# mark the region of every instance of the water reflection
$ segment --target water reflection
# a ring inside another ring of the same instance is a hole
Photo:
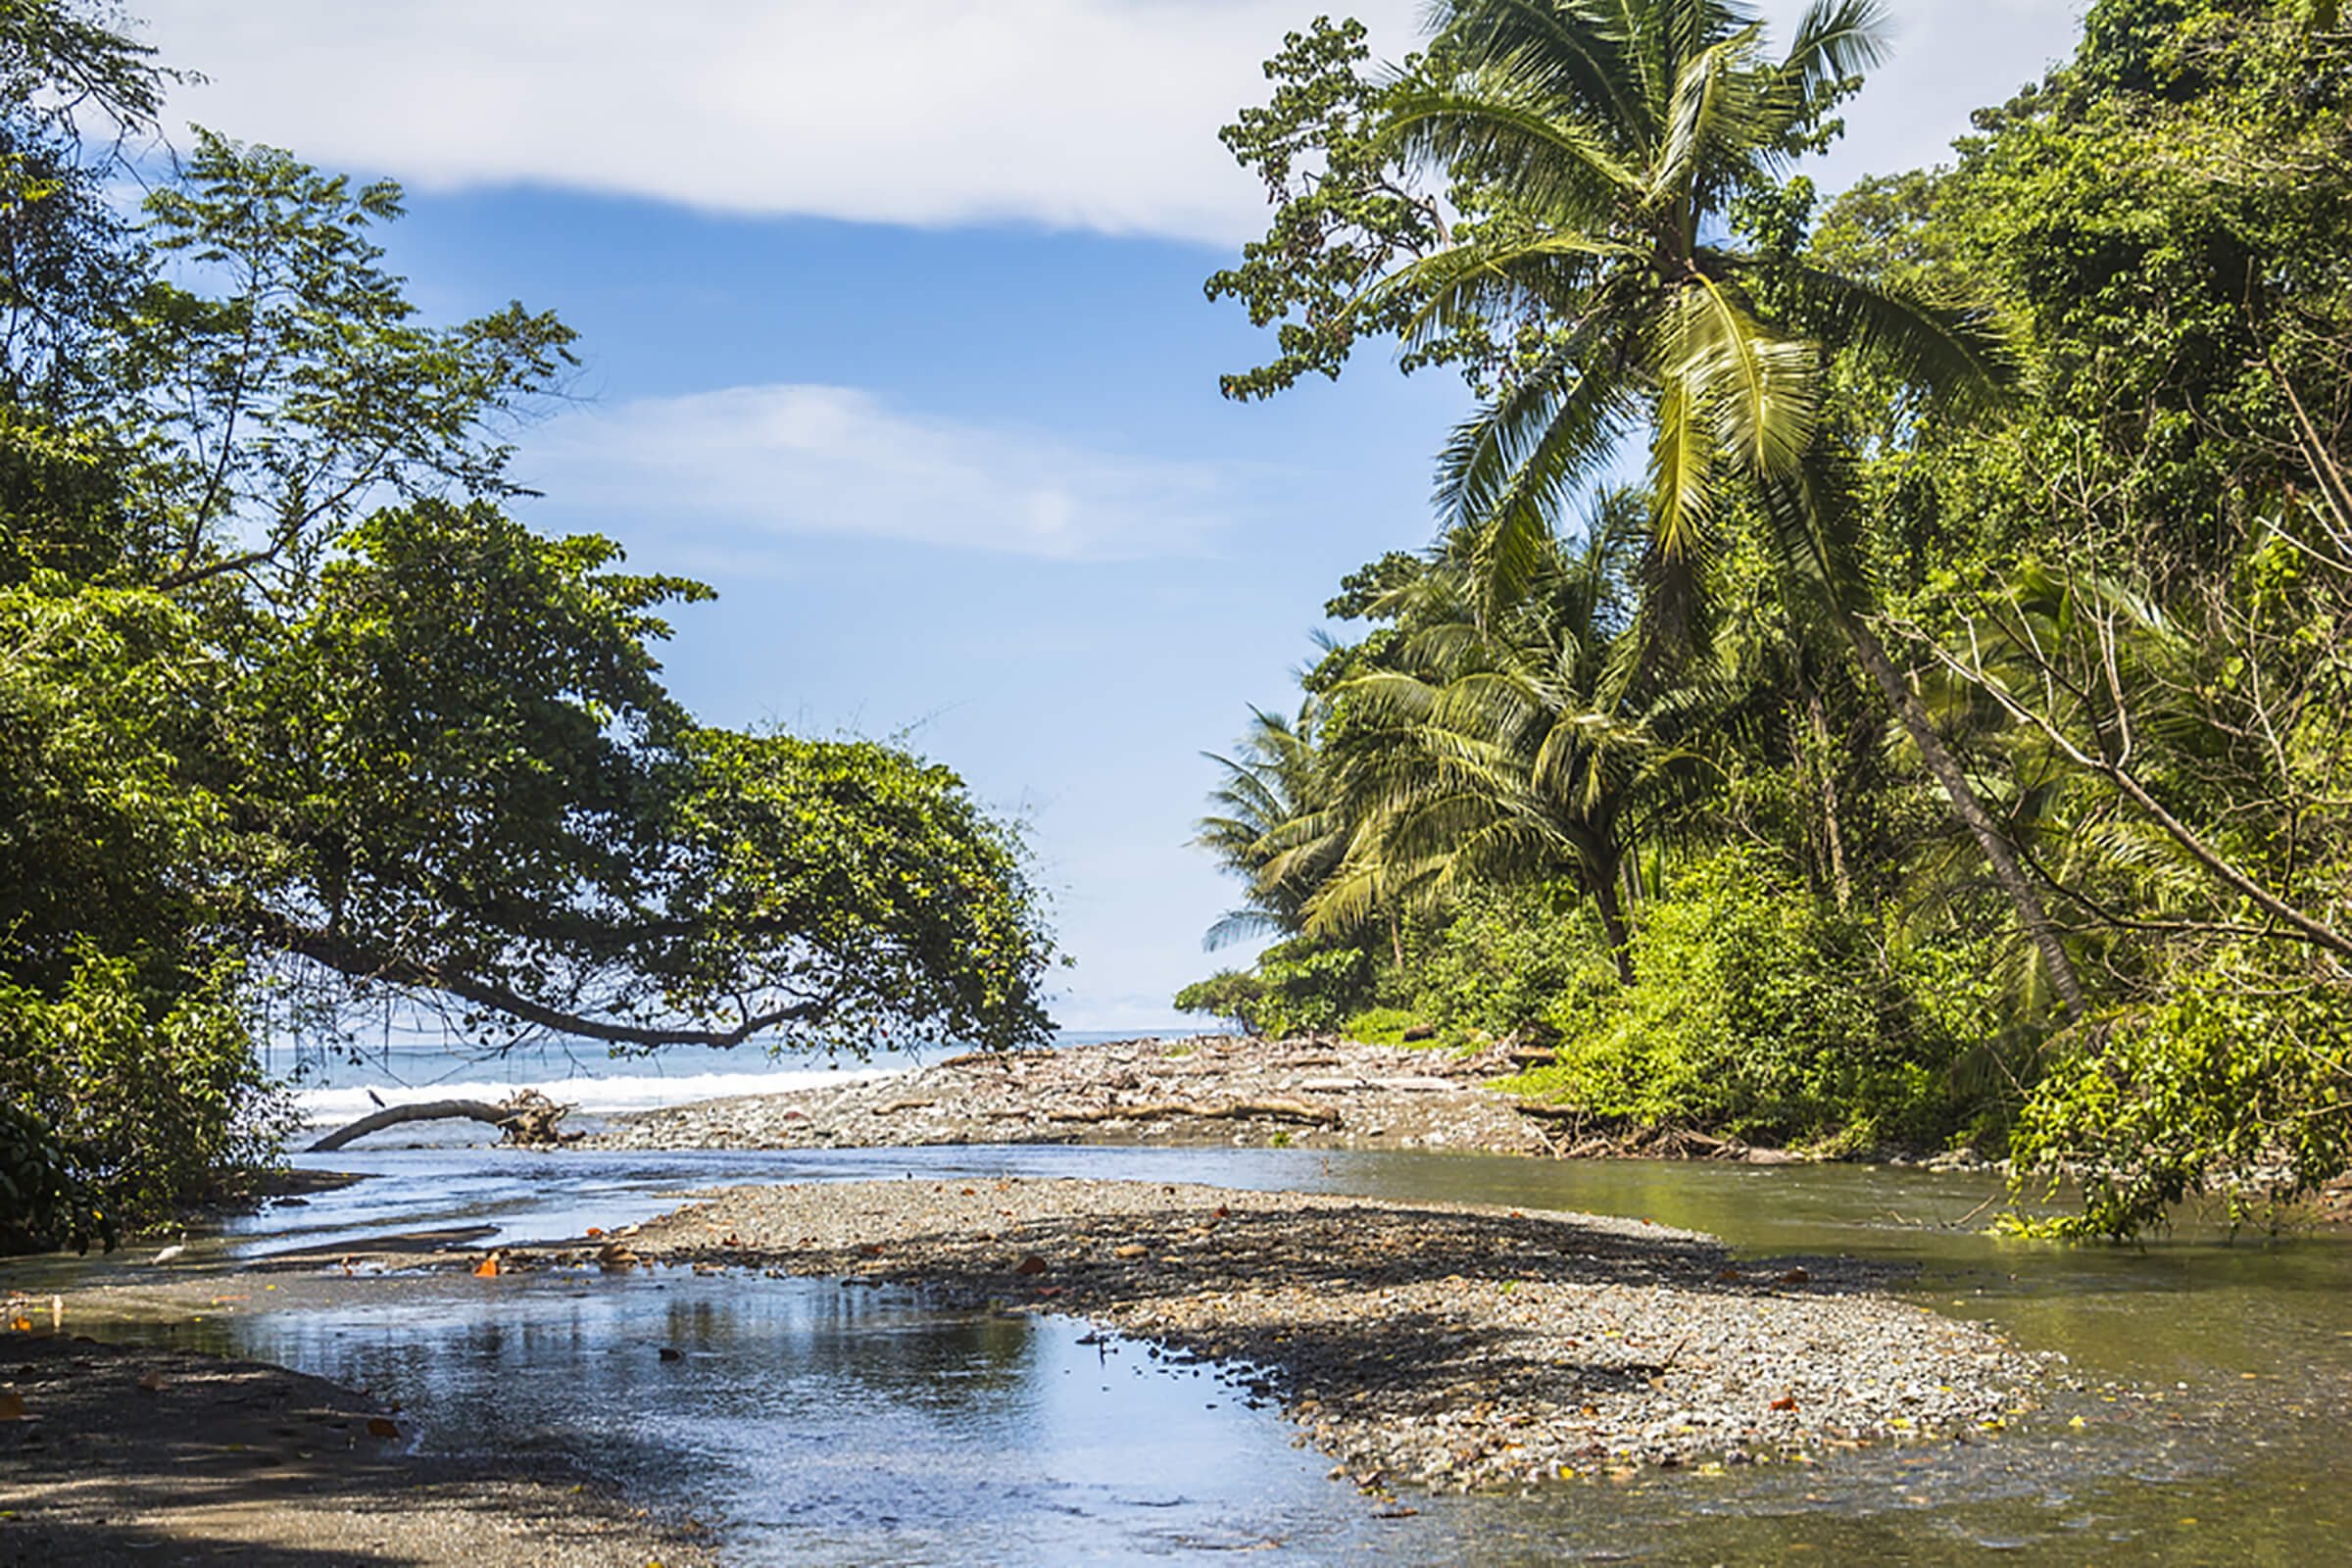
[[[906,1295],[808,1282],[686,1275],[373,1282],[283,1276],[284,1310],[158,1330],[368,1387],[408,1405],[436,1448],[562,1449],[722,1519],[741,1562],[932,1563],[1156,1560],[1261,1546],[1296,1562],[1807,1561],[1968,1562],[1993,1548],[2042,1561],[2326,1562],[2340,1556],[2352,1470],[2339,1439],[2352,1420],[2352,1248],[2332,1236],[2277,1244],[2191,1239],[2139,1250],[2048,1247],[1978,1235],[1985,1180],[1874,1168],[1609,1164],[1240,1150],[1014,1149],[517,1157],[486,1152],[415,1151],[366,1156],[383,1179],[250,1221],[197,1250],[210,1260],[428,1224],[491,1224],[502,1238],[551,1237],[641,1218],[715,1183],[898,1176],[1088,1175],[1613,1211],[1721,1233],[1751,1254],[1849,1251],[1907,1266],[1917,1299],[2067,1355],[2088,1388],[1982,1444],[1815,1454],[1818,1463],[1553,1488],[1532,1498],[1406,1499],[1419,1513],[1388,1520],[1291,1441],[1288,1427],[1199,1369],[1162,1369],[1135,1347],[1080,1345],[1081,1324],[931,1311]]]

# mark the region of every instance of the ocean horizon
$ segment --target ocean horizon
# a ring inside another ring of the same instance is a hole
[[[264,1064],[272,1079],[287,1086],[307,1127],[330,1127],[357,1119],[377,1106],[455,1099],[500,1101],[521,1089],[535,1088],[592,1117],[738,1095],[777,1093],[826,1082],[851,1082],[898,1073],[956,1054],[965,1047],[879,1048],[863,1057],[851,1054],[768,1053],[765,1048],[675,1047],[648,1054],[612,1054],[601,1045],[577,1040],[550,1040],[498,1051],[436,1041],[391,1041],[351,1054],[327,1053],[315,1046],[280,1042],[264,1049]],[[1215,1027],[1057,1031],[1055,1048],[1140,1038],[1174,1038],[1220,1032]]]

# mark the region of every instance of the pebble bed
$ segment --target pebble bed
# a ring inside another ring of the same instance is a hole
[[[1985,1330],[1883,1295],[1886,1276],[1852,1260],[1734,1261],[1717,1240],[1632,1219],[1144,1183],[919,1180],[729,1190],[584,1249],[557,1250],[543,1263],[747,1268],[916,1289],[942,1305],[1076,1314],[1182,1359],[1214,1361],[1253,1397],[1274,1400],[1360,1487],[1492,1488],[1653,1465],[1763,1463],[1874,1441],[1974,1441],[2034,1404],[2054,1368]]]
[[[1543,1154],[1552,1148],[1542,1127],[1483,1081],[1511,1071],[1509,1058],[1320,1040],[1272,1041],[1215,1035],[1178,1041],[1146,1039],[1043,1052],[970,1054],[887,1077],[768,1095],[718,1100],[623,1115],[581,1147],[635,1150],[696,1148],[781,1149],[1039,1143],[1117,1143],[1282,1145],[1310,1148],[1446,1149]],[[1171,1113],[1179,1106],[1214,1114]]]

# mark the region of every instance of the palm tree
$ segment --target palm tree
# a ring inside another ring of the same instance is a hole
[[[1225,775],[1210,799],[1215,812],[1198,821],[1195,843],[1249,884],[1245,905],[1224,914],[1207,932],[1203,945],[1212,950],[1254,935],[1296,935],[1305,928],[1307,904],[1341,858],[1346,837],[1330,808],[1330,793],[1318,745],[1325,704],[1310,695],[1294,720],[1255,709],[1236,758],[1204,754]]]
[[[1347,682],[1339,696],[1348,724],[1333,750],[1338,813],[1348,825],[1345,857],[1309,901],[1310,929],[1349,924],[1377,906],[1443,905],[1463,887],[1568,878],[1594,903],[1622,976],[1633,982],[1632,930],[1624,897],[1630,854],[1684,799],[1697,759],[1670,742],[1698,695],[1686,687],[1642,700],[1614,666],[1613,650],[1623,635],[1622,588],[1629,566],[1630,530],[1607,528],[1606,513],[1584,548],[1573,558],[1545,540],[1526,592],[1509,614],[1494,621],[1477,613],[1472,573],[1441,566],[1401,591],[1412,603],[1394,606],[1404,634],[1382,669]]]
[[[1912,384],[1951,399],[1996,398],[2010,376],[1999,339],[1980,318],[1809,267],[1792,257],[1745,253],[1722,242],[1733,197],[1768,188],[1813,138],[1823,111],[1885,51],[1880,0],[1815,0],[1785,58],[1768,60],[1753,14],[1727,0],[1441,0],[1426,66],[1393,90],[1383,131],[1399,155],[1462,189],[1496,191],[1499,215],[1455,230],[1451,243],[1397,270],[1365,296],[1375,310],[1410,301],[1407,346],[1422,347],[1466,328],[1530,322],[1544,344],[1452,438],[1442,460],[1441,494],[1457,527],[1478,529],[1481,612],[1493,616],[1526,589],[1559,509],[1636,428],[1647,426],[1649,503],[1644,635],[1650,660],[1688,634],[1689,611],[1702,593],[1713,516],[1735,482],[1759,496],[1782,564],[1848,642],[1993,867],[2071,1017],[2084,1005],[2070,957],[2019,858],[1867,620],[1874,600],[1860,561],[1850,487],[1817,426],[1832,355],[1858,351]]]

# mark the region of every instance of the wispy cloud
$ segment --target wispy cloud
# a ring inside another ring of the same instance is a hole
[[[866,391],[831,385],[768,384],[638,401],[564,415],[526,436],[519,469],[560,507],[587,503],[741,533],[860,535],[1057,559],[1115,559],[1196,554],[1221,522],[1228,489],[1217,466],[1098,451],[1023,427],[986,425],[894,410]]]
[[[1303,0],[403,0],[398,4],[279,0],[173,0],[150,9],[165,57],[212,78],[178,95],[175,112],[236,135],[291,146],[317,163],[390,172],[425,189],[525,183],[614,193],[725,212],[940,225],[1005,220],[1230,244],[1263,226],[1262,193],[1216,143],[1215,128],[1268,93],[1257,66],[1317,10]],[[1851,111],[1854,135],[1829,166],[1834,176],[1936,162],[1973,106],[2005,98],[2068,43],[2077,8],[2060,0],[1895,0],[1898,52]],[[1355,0],[1380,54],[1394,59],[1416,45],[1422,0]],[[1803,9],[1802,0],[1769,0],[1760,8],[1783,38]]]

